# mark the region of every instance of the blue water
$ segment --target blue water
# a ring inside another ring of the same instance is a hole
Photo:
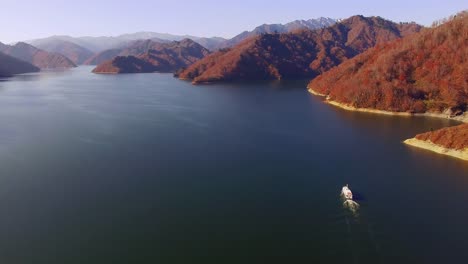
[[[166,74],[92,75],[88,66],[67,71],[21,75],[0,82],[0,262],[5,263],[356,263],[465,263],[468,256],[468,163],[459,160],[408,147],[400,142],[421,132],[457,124],[443,119],[395,117],[343,111],[323,103],[320,98],[308,94],[305,88],[307,81],[239,83],[195,86]],[[349,183],[361,207],[355,214],[343,208],[339,195],[342,185]]]

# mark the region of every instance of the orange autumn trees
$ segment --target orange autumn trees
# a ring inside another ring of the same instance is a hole
[[[167,43],[161,43],[149,40],[136,41],[131,45],[117,52],[113,50],[109,52],[103,52],[101,56],[94,58],[99,59],[108,56],[115,56],[110,59],[100,63],[93,71],[95,73],[139,73],[162,72],[174,72],[181,68],[185,67],[204,57],[209,54],[208,50],[199,44],[189,39],[185,39],[181,41],[175,41]]]
[[[418,25],[413,23],[405,24],[399,24],[377,17],[354,16],[330,27],[316,30],[299,30],[294,32],[281,34],[264,34],[246,40],[231,48],[218,51],[195,63],[177,74],[181,79],[191,79],[194,83],[255,79],[273,79],[314,77],[324,72],[346,60],[378,44],[394,40],[418,31],[422,28]]]
[[[374,47],[311,81],[308,88],[327,95],[329,99],[335,101],[360,108],[372,108],[382,110],[401,112],[441,112],[447,110],[453,115],[457,115],[466,111],[468,100],[468,14],[464,11],[443,24],[434,28],[426,29],[421,32],[396,41]]]
[[[429,141],[433,143],[444,147],[450,149],[462,150],[468,148],[468,124],[463,124],[457,126],[449,127],[434,131],[416,135],[416,139],[424,141]]]

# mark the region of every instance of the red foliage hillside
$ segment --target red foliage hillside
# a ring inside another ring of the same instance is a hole
[[[95,73],[148,73],[157,71],[157,68],[152,64],[142,59],[132,56],[118,56],[113,59],[100,64],[92,71]]]
[[[160,43],[149,40],[145,41],[139,41],[127,48],[121,51],[120,55],[97,66],[93,71],[95,73],[125,73],[148,72],[174,72],[180,68],[185,67],[206,56],[210,52],[205,48],[192,40],[186,39],[179,42],[175,41],[170,43]]]
[[[179,78],[192,79],[194,83],[208,82],[224,80],[255,79],[272,79],[291,78],[314,77],[350,58],[377,44],[397,39],[412,32],[419,31],[421,27],[415,24],[397,24],[378,17],[372,17],[354,16],[327,28],[315,30],[301,30],[289,33],[279,34],[264,34],[244,41],[230,49],[221,50],[194,64],[185,70],[178,73]]]
[[[468,124],[464,124],[456,126],[445,128],[431,132],[416,135],[416,139],[426,141],[430,141],[435,144],[451,149],[463,149],[468,148]]]
[[[449,21],[435,28],[428,29],[400,40],[378,46],[350,60],[312,80],[308,87],[317,92],[328,95],[331,100],[361,108],[371,108],[399,112],[404,111],[421,113],[426,111],[433,112],[441,112],[447,110],[453,115],[460,114],[466,110],[468,102],[468,13],[461,13]]]

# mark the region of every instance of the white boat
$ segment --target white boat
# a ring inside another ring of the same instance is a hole
[[[351,200],[353,199],[353,195],[351,191],[348,186],[348,184],[345,184],[347,185],[342,187],[341,195],[347,200]]]

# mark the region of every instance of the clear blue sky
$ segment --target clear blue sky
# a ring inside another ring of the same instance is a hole
[[[441,1],[429,0],[420,1],[402,0],[379,1],[373,0],[320,0],[232,0],[228,1],[218,0],[196,0],[192,1],[180,0],[176,1],[172,0],[135,0],[131,1],[109,0],[80,0],[76,1],[56,0],[25,0],[21,1],[3,0],[1,4],[2,14],[0,18],[0,41],[5,43],[54,35],[89,36],[115,35],[140,31],[152,31],[164,33],[230,37],[264,23],[283,23],[297,19],[306,19],[319,17],[344,18],[357,14],[369,15],[378,15],[398,22],[403,21],[415,21],[424,25],[430,25],[433,21],[453,14],[468,8],[468,2],[464,0],[445,0]]]

